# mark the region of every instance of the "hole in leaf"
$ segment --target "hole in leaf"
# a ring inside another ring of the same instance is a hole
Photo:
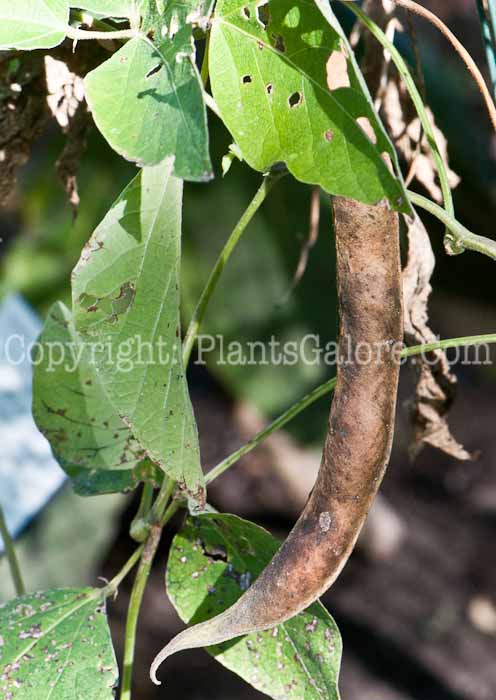
[[[269,96],[272,93],[273,89],[273,87],[272,83],[270,83],[266,85],[266,92]]]
[[[288,99],[288,103],[290,108],[293,108],[301,104],[303,99],[302,94],[299,92],[295,92],[290,95]]]
[[[326,130],[324,134],[324,139],[329,142],[333,141],[334,135],[333,131],[329,129],[330,130]]]
[[[392,161],[389,153],[385,152],[384,151],[381,155],[382,158],[389,170],[394,176],[396,174],[395,173]]]
[[[373,144],[377,144],[377,138],[374,130],[371,123],[367,117],[359,117],[356,121],[360,127],[365,133],[369,139]]]
[[[264,29],[266,29],[268,24],[270,20],[270,14],[268,4],[264,3],[256,7],[257,20]]]
[[[244,84],[248,84],[252,82],[252,77],[249,75],[244,75],[242,78],[242,83]]]
[[[274,48],[278,51],[282,53],[283,53],[287,50],[286,49],[283,36],[279,34],[278,35],[274,35]]]
[[[147,79],[158,73],[162,68],[162,63],[160,63],[157,65],[149,71],[146,75],[146,77]]]
[[[347,88],[351,85],[348,73],[348,64],[346,56],[340,51],[333,51],[330,56],[326,64],[327,82],[328,86],[331,91],[341,88]]]
[[[246,6],[245,5],[242,9],[242,14],[245,19],[250,19],[251,15],[250,9]]]

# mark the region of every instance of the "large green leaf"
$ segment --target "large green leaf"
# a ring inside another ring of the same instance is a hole
[[[106,17],[127,18],[132,16],[136,11],[136,4],[135,0],[70,0],[70,6],[76,8],[88,11],[97,17]]]
[[[6,700],[111,700],[115,697],[113,691],[118,679],[118,672],[101,593],[97,588],[51,590],[29,595],[16,599],[0,608],[0,696]]]
[[[129,490],[135,487],[141,479],[152,479],[152,467],[143,461],[146,454],[119,416],[107,397],[94,367],[91,363],[90,349],[83,344],[76,331],[69,310],[61,303],[57,303],[51,309],[39,340],[40,349],[37,355],[33,380],[33,416],[41,432],[46,436],[59,463],[71,478],[76,492],[82,495],[91,495]]]
[[[61,43],[65,38],[69,17],[68,0],[14,0],[0,0],[0,50],[11,48],[30,50],[42,48],[51,48]]]
[[[152,168],[145,168],[122,193],[89,241],[73,274],[73,311],[76,328],[82,339],[91,346],[100,380],[112,404],[152,460],[201,503],[204,497],[203,476],[200,465],[197,430],[182,362],[179,303],[179,281],[180,269],[182,182],[171,175],[171,161]]]
[[[226,609],[237,600],[263,570],[281,544],[262,528],[232,515],[208,515],[188,519],[184,528],[174,539],[167,568],[167,592],[182,621],[193,624],[209,619]],[[298,616],[271,630],[253,634],[207,649],[220,663],[236,673],[260,691],[277,700],[335,700],[340,697],[337,686],[342,646],[339,632],[331,616],[320,603],[315,603]]]
[[[390,170],[383,156],[396,164],[395,152],[377,116],[347,40],[338,23],[331,27],[312,0],[272,0],[265,4],[252,0],[219,0],[213,22],[210,46],[210,75],[213,94],[223,119],[236,141],[246,161],[255,169],[265,171],[282,160],[294,176],[301,181],[319,185],[332,194],[346,196],[368,203],[375,203],[387,196],[394,209],[406,209],[407,200],[402,183]]]
[[[201,181],[210,179],[212,173],[208,149],[208,131],[200,77],[194,62],[194,49],[190,26],[184,26],[171,38],[166,36],[157,47],[146,38],[133,38],[109,59],[87,75],[85,82],[87,99],[97,126],[113,148],[124,157],[141,165],[157,164],[169,156],[174,156],[174,174],[184,179]]]

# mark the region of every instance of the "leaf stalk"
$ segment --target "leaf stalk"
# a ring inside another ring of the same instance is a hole
[[[230,235],[212,270],[195,309],[186,333],[183,345],[183,365],[187,366],[210,300],[214,292],[221,274],[244,232],[274,186],[286,173],[270,173],[265,176],[259,188]]]
[[[17,596],[21,596],[25,594],[26,590],[21,572],[12,537],[11,536],[6,523],[2,506],[0,504],[0,532],[4,545],[5,553]]]

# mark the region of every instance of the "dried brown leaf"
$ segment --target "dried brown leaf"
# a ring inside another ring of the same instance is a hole
[[[91,119],[84,99],[84,85],[82,77],[71,71],[64,61],[56,59],[50,56],[46,56],[45,61],[48,94],[47,100],[50,111],[66,136],[66,142],[63,150],[56,164],[56,169],[61,179],[70,204],[75,215],[79,204],[79,198],[77,180],[77,172],[81,156],[86,146],[86,134]]]
[[[415,457],[426,443],[459,460],[470,460],[473,456],[452,436],[446,417],[455,397],[457,380],[450,368],[445,351],[439,350],[416,358],[411,362],[417,373],[416,393],[412,407],[412,421],[414,433],[410,451],[411,456]],[[420,218],[416,217],[413,221],[408,223],[408,238],[409,248],[408,261],[403,273],[405,339],[408,345],[420,345],[438,340],[428,324],[428,301],[432,290],[430,282],[435,265],[435,259],[428,234]]]

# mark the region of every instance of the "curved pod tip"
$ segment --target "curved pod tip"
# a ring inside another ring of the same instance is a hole
[[[174,637],[156,656],[150,668],[150,678],[155,685],[162,685],[157,676],[157,672],[162,663],[169,657],[178,652],[190,649],[208,647],[247,633],[246,625],[242,626],[236,620],[236,604],[223,613],[211,619],[186,629]]]

